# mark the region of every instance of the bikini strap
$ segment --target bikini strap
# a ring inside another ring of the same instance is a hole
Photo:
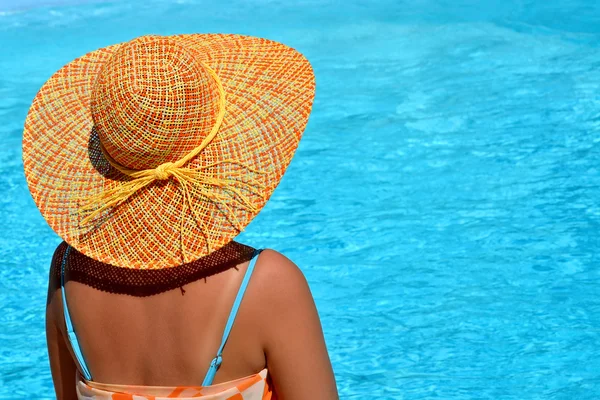
[[[201,386],[211,386],[216,373],[222,362],[222,352],[226,343],[231,330],[240,305],[256,263],[258,256],[262,250],[257,250],[253,256],[247,269],[237,294],[224,330],[221,343],[216,356],[211,362],[209,369]]]
[[[64,254],[61,266],[61,280],[62,302],[68,338],[76,358],[81,368],[83,375],[86,380],[91,380],[91,373],[90,373],[82,353],[73,327],[66,299],[64,274],[67,260],[71,248],[68,244]]]

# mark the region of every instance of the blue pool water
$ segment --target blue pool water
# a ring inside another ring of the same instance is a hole
[[[54,398],[45,345],[44,316],[48,263],[59,240],[41,218],[28,194],[22,170],[20,143],[24,118],[36,90],[59,66],[88,51],[148,33],[229,32],[263,36],[286,43],[305,53],[315,67],[318,89],[312,117],[295,159],[269,204],[239,239],[244,243],[281,250],[303,268],[316,298],[342,399],[597,399],[600,387],[600,4],[594,0],[420,0],[334,1],[328,0],[118,1],[14,10],[3,0],[0,18],[0,216],[3,226],[0,238],[0,399]]]

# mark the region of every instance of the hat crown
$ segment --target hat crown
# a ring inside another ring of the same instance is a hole
[[[154,168],[163,163],[176,161],[198,146],[214,126],[219,109],[219,94],[216,82],[201,62],[202,55],[182,45],[173,38],[158,36],[143,36],[122,45],[100,70],[93,86],[91,97],[91,111],[95,129],[104,148],[114,160],[125,167],[138,170]]]

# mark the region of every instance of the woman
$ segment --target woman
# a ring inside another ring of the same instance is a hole
[[[314,95],[314,77],[309,62],[297,51],[273,41],[240,35],[198,35],[146,36],[89,53],[67,64],[45,83],[33,102],[25,124],[23,148],[25,172],[34,201],[52,228],[65,240],[56,250],[51,267],[46,323],[50,365],[58,399],[161,399],[166,398],[237,399],[337,399],[337,390],[315,305],[303,274],[290,260],[273,250],[258,250],[233,241],[266,203],[289,164],[308,119]]]

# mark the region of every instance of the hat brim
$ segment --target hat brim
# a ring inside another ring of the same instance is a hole
[[[99,261],[126,268],[151,269],[171,267],[205,256],[230,242],[258,213],[279,183],[292,158],[308,120],[314,98],[315,86],[314,74],[310,64],[301,53],[280,43],[250,36],[217,34],[188,34],[171,36],[204,56],[203,61],[217,73],[226,92],[226,107],[224,120],[218,134],[202,153],[187,165],[191,168],[202,166],[202,159],[230,158],[261,173],[253,177],[261,183],[260,193],[249,191],[244,193],[254,205],[255,211],[235,206],[235,202],[225,205],[207,201],[206,197],[194,192],[192,202],[203,202],[202,223],[185,207],[184,194],[172,181],[161,181],[152,183],[109,212],[93,227],[82,228],[80,208],[82,199],[112,187],[124,178],[108,164],[100,152],[90,110],[91,89],[97,73],[102,66],[122,44],[112,45],[89,53],[70,62],[54,74],[42,87],[34,99],[25,122],[23,145],[23,157],[26,179],[34,201],[43,216],[57,234],[80,252]],[[227,170],[217,166],[213,173],[227,175]]]

